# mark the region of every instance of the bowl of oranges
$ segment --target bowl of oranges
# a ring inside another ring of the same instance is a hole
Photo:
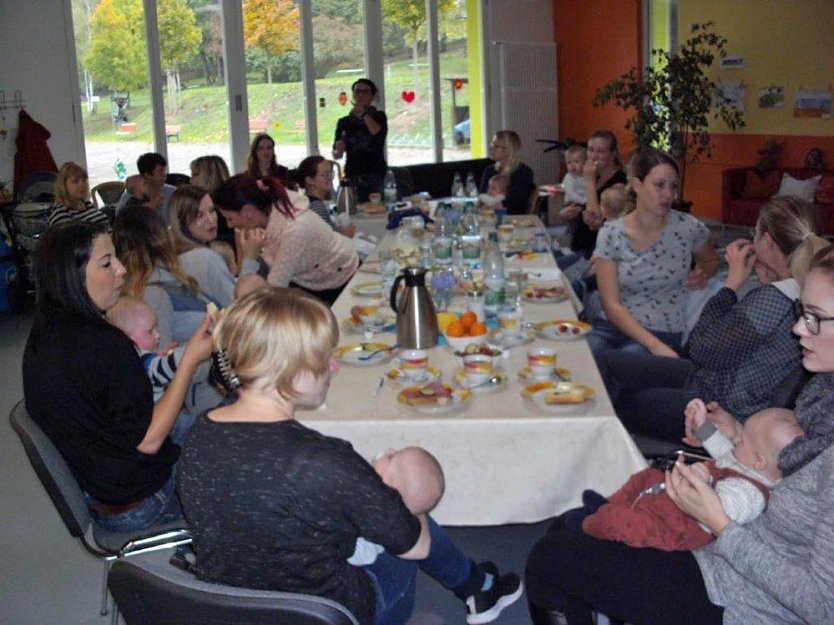
[[[488,331],[487,327],[483,321],[478,319],[474,312],[468,311],[446,325],[443,332],[447,342],[453,351],[463,351],[468,345],[473,344],[480,345],[486,342],[488,335]]]

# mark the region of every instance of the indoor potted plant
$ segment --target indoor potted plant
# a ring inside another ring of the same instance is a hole
[[[636,148],[657,147],[668,150],[678,161],[681,170],[680,189],[684,188],[686,164],[688,160],[697,161],[701,155],[711,156],[711,144],[708,126],[710,117],[723,120],[731,131],[744,126],[742,113],[731,105],[729,100],[716,92],[716,86],[706,73],[715,61],[725,56],[726,39],[712,31],[712,22],[691,26],[691,37],[683,43],[679,52],[673,53],[658,49],[651,50],[655,63],[640,73],[635,67],[597,90],[593,103],[596,107],[610,102],[632,114],[625,126],[632,133]],[[680,199],[677,208],[688,210],[691,204]]]

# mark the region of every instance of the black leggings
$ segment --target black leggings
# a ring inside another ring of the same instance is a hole
[[[691,552],[669,552],[648,548],[634,548],[618,542],[601,540],[567,529],[563,517],[557,518],[548,531],[534,546],[528,558],[526,569],[526,591],[529,602],[538,607],[564,613],[569,625],[592,625],[592,610],[634,625],[667,625],[671,623],[686,623],[690,625],[721,625],[724,610],[710,602],[698,564]]]

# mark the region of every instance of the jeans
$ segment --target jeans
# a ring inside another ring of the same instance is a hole
[[[605,350],[621,350],[633,353],[650,354],[647,349],[626,335],[616,326],[606,319],[599,319],[594,322],[592,331],[587,336],[588,345],[594,356]],[[655,336],[676,351],[681,349],[682,332],[665,332],[648,330]]]
[[[136,506],[120,514],[108,515],[91,510],[93,521],[101,528],[113,531],[128,532],[146,529],[158,525],[175,521],[182,518],[182,510],[175,491],[173,471],[171,477],[158,491],[145,499]],[[88,504],[99,503],[88,496]]]
[[[428,525],[431,538],[430,552],[426,559],[419,561],[404,560],[387,553],[381,553],[375,562],[364,567],[374,584],[376,597],[376,613],[375,624],[380,625],[399,625],[407,622],[413,609],[417,566],[460,598],[465,599],[470,595],[479,590],[483,582],[483,576],[476,573],[476,566],[465,554],[454,545],[448,535],[431,517],[427,516]]]
[[[611,350],[596,354],[597,364],[617,415],[630,432],[679,443],[684,434],[684,411],[687,404],[694,397],[694,393],[686,388],[686,383],[695,368],[689,360]]]

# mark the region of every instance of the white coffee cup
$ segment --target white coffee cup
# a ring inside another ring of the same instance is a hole
[[[540,379],[545,379],[552,375],[557,361],[557,354],[556,350],[548,347],[537,347],[529,350],[527,357],[528,365],[532,371],[533,377]]]
[[[400,364],[400,369],[405,376],[412,380],[420,380],[426,377],[428,366],[428,353],[426,350],[414,349],[408,349],[400,352],[399,356]]]
[[[467,355],[463,357],[464,372],[468,380],[474,385],[481,384],[487,381],[492,374],[492,363],[493,357],[488,355],[475,353]]]

